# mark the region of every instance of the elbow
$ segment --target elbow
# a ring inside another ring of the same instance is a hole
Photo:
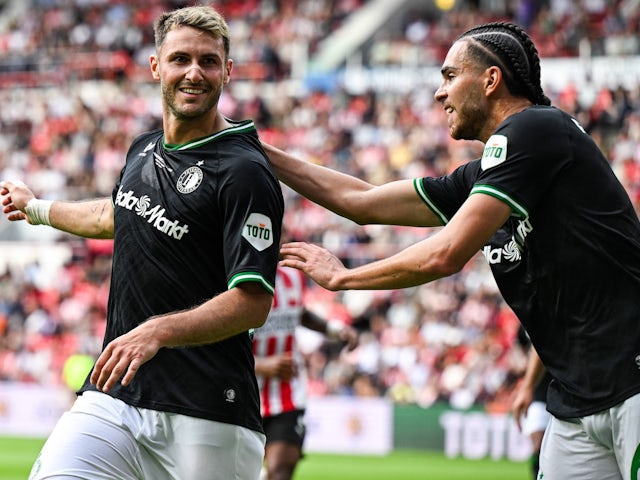
[[[466,262],[463,262],[456,258],[453,258],[449,256],[443,255],[437,258],[431,265],[429,269],[437,278],[442,278],[450,276],[460,272],[463,268]]]
[[[255,329],[260,328],[265,324],[267,319],[268,313],[267,314],[258,316],[254,319],[252,327],[253,328]]]

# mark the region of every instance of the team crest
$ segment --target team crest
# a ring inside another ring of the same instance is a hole
[[[177,188],[180,193],[187,194],[192,192],[196,190],[200,185],[202,181],[203,177],[203,173],[201,169],[197,166],[192,166],[184,171],[180,176],[177,182]]]

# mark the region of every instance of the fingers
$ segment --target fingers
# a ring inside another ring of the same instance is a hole
[[[279,365],[280,374],[280,378],[287,381],[293,377],[297,375],[297,365],[289,355],[284,355],[286,356],[281,357]]]
[[[357,347],[358,343],[358,335],[356,331],[351,329],[347,331],[347,338],[346,340],[349,351],[353,350]]]
[[[17,210],[12,213],[8,213],[13,211],[11,210],[7,211],[6,207],[3,211],[8,214],[6,218],[10,221],[15,221],[26,220],[27,218],[26,214],[22,212]]]
[[[529,404],[525,400],[524,402],[521,398],[517,398],[514,402],[512,408],[514,418],[518,431],[522,432],[522,419],[526,417]]]
[[[140,367],[144,363],[139,357],[128,354],[123,348],[117,349],[112,342],[104,350],[97,360],[90,378],[90,382],[95,385],[97,389],[106,393],[110,391],[119,381],[124,386],[129,385],[134,378]]]
[[[514,411],[514,418],[518,431],[520,432],[522,431],[521,426],[521,410],[518,408],[517,407]]]
[[[120,362],[114,352],[114,348],[112,344],[109,344],[101,354],[97,360],[90,378],[90,382],[96,385],[97,389],[107,393],[122,376],[126,369],[126,362]]]
[[[14,188],[19,187],[26,187],[26,184],[24,182],[16,180],[11,180],[13,181],[0,181],[0,194],[5,195],[11,192]]]
[[[14,204],[14,199],[16,195],[15,189],[19,187],[30,194],[29,190],[23,182],[19,181],[0,181],[0,193],[3,197],[2,199],[3,211],[7,216],[6,218],[10,221],[14,221],[27,220],[27,216]]]
[[[294,242],[290,243],[286,243],[282,245],[280,251],[281,255],[289,261],[301,261],[300,263],[305,260],[305,254],[304,256],[305,248],[309,245],[302,242]]]

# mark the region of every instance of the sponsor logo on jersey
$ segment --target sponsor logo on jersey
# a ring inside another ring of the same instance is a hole
[[[138,156],[143,157],[145,157],[146,156],[148,151],[152,150],[155,146],[156,145],[154,142],[150,142],[145,148],[143,151],[138,154]]]
[[[194,191],[199,187],[202,182],[203,178],[203,171],[197,166],[193,166],[186,169],[179,177],[177,181],[177,188],[180,193],[186,194],[190,193]]]
[[[489,245],[485,245],[482,251],[485,258],[489,264],[501,264],[503,261],[513,263],[519,262],[522,257],[522,249],[521,245],[524,245],[527,236],[533,229],[531,223],[527,218],[518,222],[516,229],[516,234],[502,247],[493,248]]]
[[[256,250],[260,251],[264,250],[273,244],[273,236],[272,223],[269,217],[258,213],[250,214],[243,230],[242,237],[246,239]]]
[[[491,248],[491,246],[487,245],[483,248],[482,252],[489,264],[497,264],[502,263],[503,259],[510,262],[515,263],[521,259],[521,254],[517,243],[513,239],[502,248]]]
[[[506,159],[507,155],[507,137],[503,135],[492,135],[486,143],[481,160],[481,165],[483,171],[503,163]]]
[[[137,197],[132,190],[124,193],[121,186],[116,196],[115,203],[118,206],[134,212],[150,224],[159,231],[175,239],[179,240],[190,230],[187,224],[180,225],[178,220],[172,220],[165,217],[166,209],[159,205],[151,206],[151,200],[149,196],[145,195]]]

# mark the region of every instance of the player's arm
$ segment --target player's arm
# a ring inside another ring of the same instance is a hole
[[[7,219],[11,221],[25,220],[29,223],[36,225],[40,224],[49,225],[59,230],[89,238],[113,238],[114,228],[114,212],[112,203],[110,198],[104,198],[79,202],[46,201],[37,199],[28,187],[20,182],[5,181],[0,184],[0,195],[4,196],[2,203],[4,207],[3,212],[7,215]]]
[[[534,347],[531,345],[526,369],[522,379],[516,391],[512,405],[512,409],[518,430],[521,430],[521,419],[526,416],[527,411],[533,400],[534,391],[546,373],[546,369]]]
[[[288,354],[281,354],[262,357],[259,356],[255,356],[255,371],[257,375],[269,378],[278,378],[284,381],[288,381],[293,377],[297,375],[297,366],[294,361],[292,356],[289,352]]]
[[[192,309],[155,316],[142,323],[132,330],[109,343],[98,359],[91,376],[91,382],[104,391],[108,391],[121,377],[123,386],[129,384],[141,365],[154,357],[160,348],[196,346],[218,342],[254,328],[258,328],[264,324],[272,304],[272,295],[259,282],[243,282]]]
[[[474,194],[469,197],[447,225],[435,234],[388,258],[351,269],[346,269],[339,259],[320,246],[297,242],[285,244],[281,247],[282,265],[300,269],[320,285],[330,290],[369,289],[395,289],[416,286],[456,273],[478,252],[511,215],[511,208],[505,203],[491,196],[483,194]]]
[[[358,335],[356,330],[351,326],[337,320],[326,320],[309,310],[305,308],[301,318],[301,325],[307,328],[325,334],[329,339],[345,342],[350,350],[354,349],[357,345],[358,341]]]
[[[263,143],[264,148],[281,181],[308,199],[334,212],[359,224],[379,224],[417,226],[441,226],[440,220],[422,201],[416,193],[412,180],[404,180],[392,182],[380,186],[376,186],[350,175],[322,166],[301,160],[275,147]]]

